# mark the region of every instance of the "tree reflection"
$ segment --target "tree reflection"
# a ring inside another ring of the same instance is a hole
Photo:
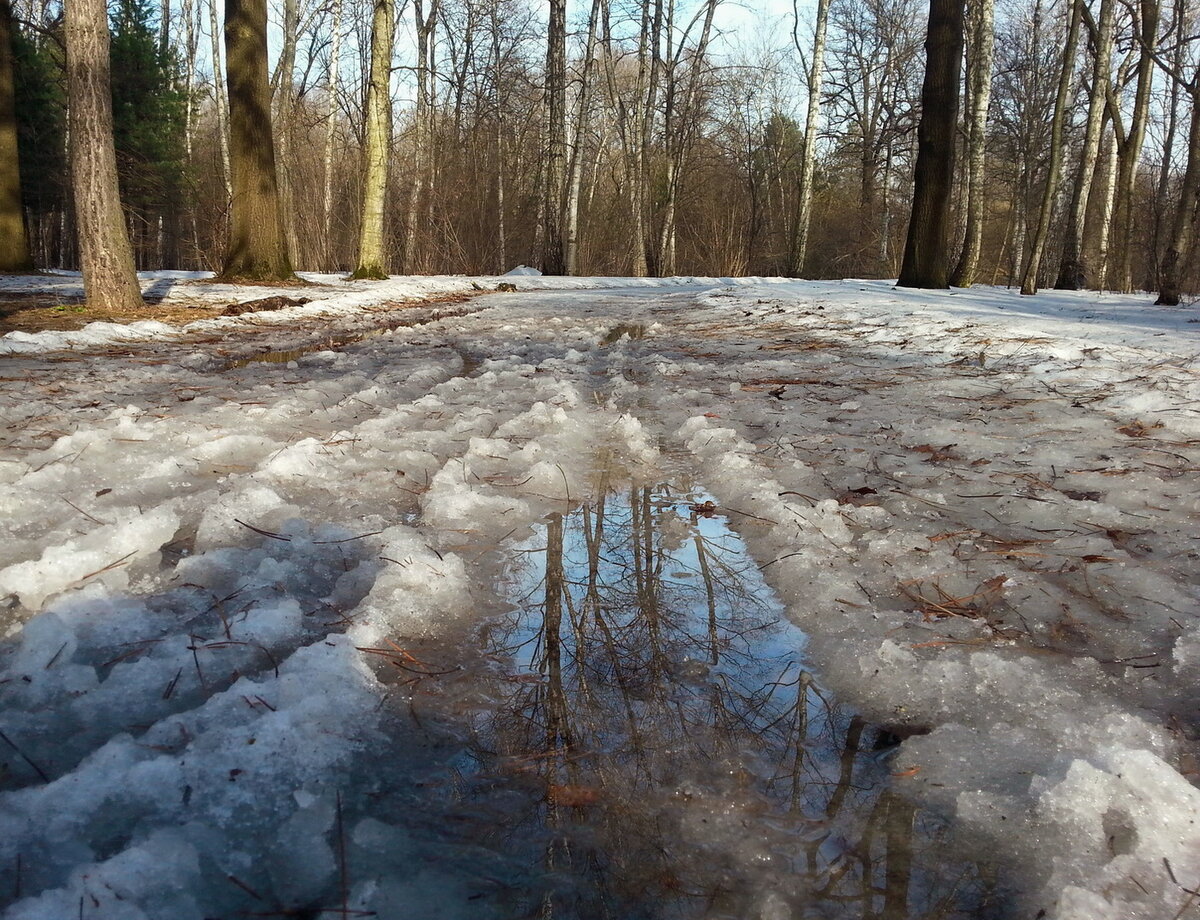
[[[534,542],[520,551],[510,574],[515,610],[485,631],[490,654],[511,669],[496,680],[497,705],[482,722],[475,740],[477,761],[531,791],[508,815],[507,842],[541,865],[536,897],[521,904],[519,915],[548,917],[672,917],[832,916],[878,918],[981,916],[988,888],[974,867],[939,865],[938,829],[889,788],[885,751],[876,750],[888,737],[839,705],[817,685],[802,663],[803,634],[786,623],[753,563],[721,519],[695,511],[694,501],[663,486],[633,485],[566,514],[551,516]]]

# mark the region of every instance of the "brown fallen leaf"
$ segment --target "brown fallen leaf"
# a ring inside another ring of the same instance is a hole
[[[589,786],[570,784],[549,784],[548,789],[548,797],[554,804],[565,807],[579,807],[594,804],[600,799],[601,793],[598,788]]]

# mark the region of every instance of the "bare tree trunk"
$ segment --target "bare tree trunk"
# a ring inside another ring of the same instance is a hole
[[[1140,18],[1141,49],[1137,70],[1137,81],[1129,130],[1123,144],[1118,144],[1118,166],[1115,196],[1116,246],[1119,254],[1110,283],[1115,290],[1128,293],[1133,289],[1133,235],[1134,213],[1133,201],[1150,108],[1150,97],[1153,84],[1153,58],[1150,50],[1155,42],[1160,16],[1160,0],[1142,0]],[[1177,95],[1178,90],[1173,85],[1172,92]],[[1173,124],[1169,133],[1174,134]]]
[[[574,135],[568,167],[566,218],[565,273],[572,276],[578,273],[579,227],[580,198],[582,181],[582,158],[581,153],[588,123],[590,96],[591,73],[595,51],[597,24],[604,0],[593,0],[588,22],[588,30],[577,98],[574,126]]]
[[[645,219],[646,215],[648,146],[653,116],[651,100],[655,94],[653,89],[656,79],[657,65],[651,61],[654,54],[651,48],[652,22],[651,3],[647,0],[643,2],[639,37],[637,74],[635,86],[635,116],[632,127],[635,133],[631,142],[632,150],[627,180],[629,185],[632,222],[632,275],[639,277],[647,275]],[[657,30],[653,38],[657,42]]]
[[[547,145],[545,159],[544,195],[545,247],[543,254],[542,271],[549,275],[562,275],[566,269],[563,225],[564,207],[564,181],[566,165],[565,114],[566,100],[566,0],[549,0],[549,26],[547,42],[545,89],[547,120]]]
[[[222,55],[217,10],[217,0],[209,0],[209,19],[214,90],[214,103],[222,161],[226,203],[232,198],[232,174],[230,156],[228,118],[228,105],[221,65]]]
[[[829,5],[829,0],[818,0],[813,43],[807,78],[808,95],[804,138],[798,183],[796,211],[792,231],[788,270],[789,277],[802,277],[806,258],[812,206],[812,187],[815,175],[816,147],[821,111],[821,91],[824,73],[824,61]],[[798,1],[793,0],[793,12],[797,25],[799,21]],[[799,51],[798,38],[795,42]]]
[[[383,279],[387,277],[384,247],[384,214],[391,143],[391,106],[390,79],[395,27],[395,0],[374,0],[370,73],[367,97],[366,141],[364,155],[364,192],[359,241],[358,264],[351,277],[357,279]]]
[[[495,169],[497,230],[497,260],[496,269],[498,274],[505,272],[507,264],[506,209],[504,122],[504,99],[502,93],[502,77],[501,36],[499,23],[495,8],[492,10],[492,53],[493,75],[495,82],[494,153],[496,161]]]
[[[1061,168],[1063,128],[1074,69],[1076,47],[1081,18],[1081,0],[1072,0],[1070,18],[1052,121],[1050,157],[1046,187],[1043,196],[1029,260],[1024,271],[1021,286],[1021,295],[1032,295],[1037,292],[1038,278],[1053,210]]]
[[[1161,161],[1155,196],[1154,248],[1155,278],[1159,276],[1161,269],[1159,262],[1166,221],[1169,210],[1168,201],[1172,168],[1172,153],[1175,148],[1175,138],[1179,128],[1179,106],[1181,94],[1181,82],[1171,78],[1166,115],[1166,128],[1163,140]],[[1177,36],[1182,35],[1188,11],[1186,0],[1174,0],[1171,31]],[[1168,72],[1181,73],[1184,65],[1185,43],[1177,41]],[[1144,52],[1149,50],[1143,45]]]
[[[225,30],[228,90],[230,106],[230,147],[233,187],[231,230],[222,276],[232,279],[271,280],[294,280],[283,230],[277,180],[267,69],[267,17],[266,0],[226,0]]]
[[[298,0],[284,0],[283,43],[278,65],[279,77],[274,124],[278,145],[278,172],[280,200],[283,212],[294,217],[295,210],[291,176],[292,166],[292,132],[296,104],[295,87],[295,71],[297,36],[299,25]],[[298,240],[294,218],[285,222],[284,229],[290,261],[294,264],[299,261]]]
[[[968,14],[970,25],[968,84],[969,103],[967,148],[968,152],[966,220],[962,253],[949,282],[956,287],[971,287],[975,281],[981,251],[986,193],[984,186],[987,142],[987,120],[991,89],[994,35],[994,0],[971,0]]]
[[[1098,190],[1100,196],[1099,219],[1094,222],[1088,221],[1090,235],[1085,233],[1084,252],[1094,252],[1096,261],[1094,277],[1097,284],[1102,284],[1109,275],[1109,252],[1115,206],[1117,175],[1119,166],[1118,145],[1115,136],[1109,136],[1106,141],[1106,146],[1097,165],[1097,174],[1100,182]]]
[[[1101,0],[1099,25],[1094,34],[1095,44],[1091,91],[1082,151],[1072,195],[1071,207],[1058,276],[1055,287],[1061,290],[1079,290],[1089,283],[1083,240],[1089,201],[1101,142],[1101,132],[1106,99],[1111,77],[1111,61],[1115,7],[1115,0]]]
[[[30,252],[23,211],[18,150],[18,136],[15,105],[13,34],[14,30],[12,9],[9,0],[0,0],[0,272],[21,272],[33,270],[34,265]]]
[[[1160,289],[1156,305],[1176,306],[1180,302],[1182,291],[1182,261],[1190,251],[1194,235],[1197,198],[1200,191],[1200,87],[1193,85],[1190,89],[1192,101],[1191,124],[1189,132],[1187,161],[1182,186],[1169,241],[1161,268]]]
[[[323,176],[324,188],[322,215],[324,266],[325,270],[334,270],[338,268],[334,247],[332,221],[333,197],[333,159],[339,79],[342,8],[342,0],[334,0],[332,13],[330,62],[326,83],[326,115]]]
[[[421,197],[425,187],[430,127],[430,114],[432,93],[429,61],[432,35],[439,12],[439,0],[432,0],[429,13],[426,18],[422,0],[414,0],[414,13],[417,38],[417,96],[414,116],[412,170],[413,178],[406,207],[405,223],[404,272],[409,275],[417,270],[417,228]]]
[[[65,5],[65,28],[71,165],[81,263],[86,297],[91,304],[114,310],[136,310],[143,307],[130,244],[124,222],[118,186],[112,127],[108,16],[104,0],[73,0]]]
[[[935,289],[948,287],[949,264],[948,239],[951,197],[953,189],[960,69],[962,58],[965,0],[931,0],[926,46],[927,60],[921,99],[922,107],[919,126],[913,206],[899,281],[900,286]]]
[[[716,7],[720,0],[707,0],[703,13],[704,18],[700,36],[691,58],[690,71],[682,102],[675,111],[675,117],[663,123],[667,137],[668,155],[664,206],[658,251],[658,274],[664,276],[675,275],[675,252],[676,218],[679,186],[689,140],[695,129],[695,104],[704,70]],[[669,96],[675,96],[674,77],[684,50],[681,45],[671,63]]]
[[[201,11],[197,9],[195,0],[182,0],[181,14],[184,22],[185,33],[184,80],[187,97],[184,134],[186,159],[189,166],[194,166],[194,154],[195,112],[194,93],[197,64],[199,35],[198,21]],[[193,253],[192,264],[198,264],[200,259],[199,228],[195,206],[189,207]]]

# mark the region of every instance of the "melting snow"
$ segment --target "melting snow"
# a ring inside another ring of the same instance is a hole
[[[1200,908],[1200,802],[1197,751],[1200,337],[1194,310],[1153,308],[1145,298],[1047,292],[1032,299],[996,289],[934,293],[897,290],[882,282],[801,283],[764,279],[519,279],[519,293],[482,296],[448,316],[416,312],[411,324],[343,347],[321,341],[379,323],[372,304],[496,284],[498,279],[397,279],[372,285],[316,276],[305,307],[172,327],[150,324],[1,338],[0,616],[9,636],[0,653],[0,882],[8,917],[145,917],[200,918],[249,911],[334,909],[502,917],[488,846],[448,857],[393,799],[446,765],[420,743],[409,707],[437,697],[437,679],[397,685],[389,668],[409,643],[463,637],[495,603],[499,560],[591,493],[597,456],[633,472],[668,461],[703,482],[807,638],[806,659],[822,684],[868,718],[907,737],[890,763],[897,794],[951,823],[959,854],[988,854],[1021,893],[1012,910],[1072,920],[1184,917]],[[174,273],[144,278],[170,296],[260,298]],[[263,350],[299,349],[292,363],[230,366],[232,358]],[[78,290],[78,278],[0,279],[0,285]],[[786,916],[784,893],[762,892],[761,916]]]

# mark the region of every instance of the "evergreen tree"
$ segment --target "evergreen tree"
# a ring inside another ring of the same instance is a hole
[[[60,239],[61,224],[60,217],[65,208],[68,194],[68,172],[66,160],[66,102],[61,34],[58,41],[44,35],[29,34],[18,28],[14,34],[15,98],[22,194],[29,221],[32,248],[52,265],[62,265],[71,246],[70,239]]]
[[[112,42],[111,46],[113,126],[122,201],[133,225],[135,248],[144,267],[167,267],[176,263],[178,211],[186,188],[186,147],[184,129],[189,101],[175,53],[161,45],[152,0],[119,0],[111,14]]]

